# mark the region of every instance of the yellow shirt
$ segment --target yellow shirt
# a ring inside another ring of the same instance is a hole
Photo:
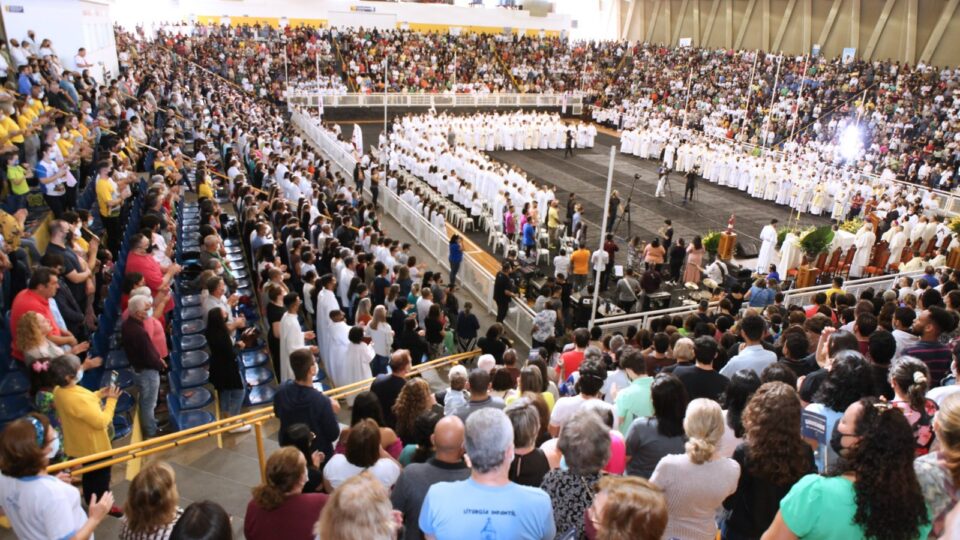
[[[208,198],[212,199],[214,195],[213,196],[213,191],[209,183],[210,182],[201,182],[198,187],[198,198]]]
[[[827,302],[829,303],[830,302],[833,295],[838,293],[842,295],[846,293],[845,292],[842,288],[838,288],[832,287],[825,291],[825,293],[827,296]]]
[[[78,385],[54,388],[54,405],[61,421],[63,434],[63,447],[65,454],[71,457],[81,457],[110,450],[112,446],[107,430],[112,422],[117,402],[116,398],[107,398],[105,407],[101,408],[101,399],[99,395]]]
[[[119,216],[121,207],[117,206],[112,209],[108,206],[108,202],[114,200],[118,194],[116,186],[112,180],[108,178],[98,178],[96,182],[96,191],[99,208],[102,217]]]
[[[36,115],[38,116],[44,112],[45,110],[43,103],[39,100],[34,100],[33,103],[28,105],[29,108],[33,110]]]
[[[61,136],[56,142],[64,158],[66,158],[72,149],[73,147],[73,143],[65,137]]]
[[[556,228],[560,226],[559,212],[557,208],[552,206],[548,209],[547,224],[548,228]]]
[[[6,134],[14,130],[18,130],[20,129],[17,123],[7,115],[0,122],[0,128],[1,126]],[[16,135],[11,138],[10,141],[17,144],[20,144],[24,142],[24,137],[21,135]]]
[[[547,391],[543,391],[541,395],[546,403],[551,412],[553,408],[555,403],[554,395]],[[509,405],[521,396],[515,395],[510,395],[505,400],[505,404]]]
[[[19,221],[12,215],[0,209],[0,233],[6,245],[14,249],[19,248],[22,236],[22,228]]]

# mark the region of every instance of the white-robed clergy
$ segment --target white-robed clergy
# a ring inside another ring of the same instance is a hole
[[[854,244],[856,251],[851,264],[849,274],[852,277],[862,277],[864,269],[869,264],[873,246],[876,241],[876,236],[873,230],[873,225],[870,223],[865,223],[857,233]]]
[[[325,362],[327,373],[336,387],[347,385],[370,377],[370,369],[368,364],[365,365],[366,371],[362,368],[351,364],[347,355],[350,343],[349,336],[351,328],[345,321],[345,316],[342,311],[338,310],[330,313],[331,323],[329,327],[330,335],[329,341],[330,357]],[[352,407],[353,399],[348,397],[348,402]]]
[[[907,236],[902,225],[897,224],[885,233],[883,239],[887,241],[890,253],[888,264],[899,264],[902,257],[903,251],[907,243]]]
[[[313,338],[313,332],[303,332],[301,328],[297,313],[300,303],[300,299],[297,293],[288,293],[284,299],[284,305],[287,311],[280,320],[280,382],[295,379],[290,362],[291,353],[305,347],[305,340]]]
[[[766,274],[773,257],[777,240],[776,224],[778,223],[778,219],[773,219],[770,223],[763,228],[760,234],[761,245],[758,257],[757,268],[757,273],[762,274]]]
[[[336,284],[336,279],[331,275],[326,275],[321,278],[321,290],[318,296],[316,312],[316,330],[321,357],[326,366],[329,362],[330,356],[330,332],[329,328],[331,324],[329,313],[340,309],[334,291]]]

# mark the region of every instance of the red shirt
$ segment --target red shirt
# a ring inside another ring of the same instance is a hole
[[[306,493],[291,496],[278,507],[270,511],[264,510],[253,500],[249,501],[244,521],[244,537],[251,540],[278,538],[278,531],[283,531],[283,536],[289,538],[314,538],[313,529],[328,498],[327,494],[313,493]]]
[[[17,337],[16,327],[18,322],[23,315],[30,311],[36,312],[43,316],[49,322],[52,329],[49,335],[60,336],[61,332],[58,326],[50,308],[49,301],[31,289],[24,289],[18,293],[14,299],[11,309],[10,323],[12,336],[12,356],[18,360],[23,361],[23,356],[17,345]]]
[[[563,367],[565,376],[567,376],[579,370],[579,368],[584,358],[584,351],[575,349],[564,353],[561,356],[564,363]],[[558,375],[560,372],[560,368],[558,365],[556,369]]]
[[[141,254],[131,251],[128,255],[127,263],[125,273],[128,274],[135,272],[142,273],[146,284],[155,296],[163,280],[163,273],[158,262],[149,254]]]

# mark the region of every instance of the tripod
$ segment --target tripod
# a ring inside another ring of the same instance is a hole
[[[640,177],[639,173],[634,175],[634,180],[627,198],[625,208],[611,232],[615,235],[619,232],[619,230],[625,219],[627,224],[627,234],[626,239],[629,240],[632,236],[632,214],[631,209],[632,199],[632,195],[635,190],[636,184]]]

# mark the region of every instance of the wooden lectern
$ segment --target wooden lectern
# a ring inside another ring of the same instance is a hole
[[[950,250],[947,259],[947,266],[956,270],[960,270],[960,248],[954,248]]]
[[[726,261],[732,259],[735,251],[737,234],[736,233],[726,232],[720,233],[720,238],[718,246],[717,255],[720,260]]]
[[[795,288],[800,288],[809,287],[815,285],[817,277],[819,276],[820,270],[817,268],[804,264],[799,267],[797,274]]]

